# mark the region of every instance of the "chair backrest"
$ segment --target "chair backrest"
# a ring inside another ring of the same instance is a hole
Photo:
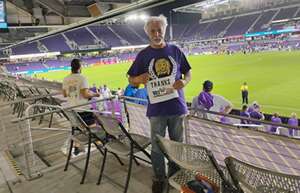
[[[118,137],[124,136],[124,133],[120,127],[120,125],[119,121],[115,118],[110,116],[106,116],[98,114],[95,114],[95,116],[99,123],[103,128],[106,132],[108,134],[115,137],[116,138],[120,138]]]
[[[300,193],[300,176],[297,176],[280,173],[261,168],[251,165],[236,159],[232,157],[228,157],[224,160],[234,183],[236,187],[238,187],[246,192],[259,193]]]
[[[66,117],[70,122],[71,126],[74,128],[76,128],[82,131],[85,131],[89,129],[89,127],[87,125],[81,118],[76,111],[72,110],[64,110],[63,112]]]
[[[218,165],[211,151],[210,151],[204,147],[186,144],[169,140],[162,137],[158,135],[158,139],[160,147],[168,159],[171,160],[177,164],[182,168],[189,170],[195,171],[199,171],[200,174],[207,177],[215,183],[221,186],[224,181],[228,181],[224,176],[224,174]]]

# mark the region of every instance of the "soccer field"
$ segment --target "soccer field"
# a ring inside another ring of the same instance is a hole
[[[191,101],[193,97],[198,95],[202,88],[202,82],[208,79],[214,82],[214,86],[213,93],[221,95],[228,99],[234,104],[235,108],[240,108],[241,104],[241,98],[240,87],[242,83],[246,81],[249,87],[249,98],[250,102],[255,101],[262,105],[262,111],[270,113],[279,112],[280,114],[289,116],[291,112],[295,112],[300,116],[300,51],[292,52],[275,52],[257,53],[246,55],[242,54],[226,55],[189,56],[188,59],[192,66],[192,81],[185,89],[187,101]],[[122,64],[97,66],[84,68],[81,72],[88,78],[90,86],[95,82],[97,86],[107,84],[111,89],[115,89],[119,87],[126,88],[127,82],[126,73],[130,65],[129,63],[120,63]],[[61,81],[69,72],[65,71],[55,71],[46,73],[38,74],[38,77],[43,77],[52,80],[57,80]]]

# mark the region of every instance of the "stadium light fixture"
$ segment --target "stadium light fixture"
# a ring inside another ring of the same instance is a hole
[[[145,14],[141,13],[143,14],[132,14],[125,17],[125,21],[131,21],[142,20],[146,20],[149,16]]]
[[[8,57],[12,60],[17,59],[33,58],[42,57],[47,57],[56,56],[62,54],[59,52],[48,52],[46,53],[41,53],[33,54],[17,55],[12,55]]]
[[[116,50],[129,49],[144,48],[148,46],[149,45],[138,45],[134,46],[126,46],[116,47],[112,47],[111,50]]]

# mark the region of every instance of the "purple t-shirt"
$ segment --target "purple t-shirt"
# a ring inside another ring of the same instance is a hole
[[[250,116],[248,112],[245,112],[241,111],[240,114],[240,116],[249,118]],[[249,122],[250,121],[241,119],[241,124],[248,124]]]
[[[198,104],[202,106],[206,109],[208,110],[214,105],[213,100],[213,96],[208,92],[203,91],[199,94],[198,99]]]
[[[250,117],[254,119],[258,119],[258,120],[262,119],[263,115],[262,117],[262,114],[256,111],[254,111],[250,113]],[[253,124],[257,124],[259,125],[262,123],[254,121]]]
[[[130,76],[137,76],[144,73],[148,72],[150,75],[150,81],[152,76],[156,76],[157,78],[161,78],[170,76],[174,76],[176,81],[177,80],[181,79],[183,74],[186,74],[191,68],[184,54],[176,45],[166,44],[165,48],[156,49],[149,46],[142,50],[137,56],[135,60],[127,73]],[[187,113],[187,108],[184,96],[183,88],[178,91],[179,97],[168,100],[163,102],[152,104],[148,103],[147,114],[148,117],[155,116],[181,115]],[[156,69],[161,68],[160,65],[156,65],[159,61],[159,63],[164,62],[164,69]]]
[[[298,126],[298,120],[294,118],[290,118],[288,121],[288,125],[293,126]]]
[[[272,116],[271,121],[273,123],[282,123],[281,119],[279,118],[281,117],[276,117]],[[272,132],[276,132],[278,126],[271,125],[270,131]]]
[[[288,121],[288,125],[297,127],[298,125],[298,119],[294,118],[290,118]],[[295,129],[289,129],[289,135],[294,135],[294,131],[293,130]]]

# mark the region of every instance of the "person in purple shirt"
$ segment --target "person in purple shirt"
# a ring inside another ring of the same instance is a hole
[[[255,110],[253,109],[259,108],[259,104],[255,101],[252,103],[253,104],[249,106],[247,110],[247,111],[249,114]]]
[[[240,116],[243,117],[245,117],[250,118],[250,114],[247,112],[248,108],[248,106],[247,105],[243,105],[242,108],[241,113],[240,111]],[[249,124],[249,122],[250,121],[246,120],[241,119],[241,124]]]
[[[255,105],[255,106],[253,110],[250,114],[250,118],[256,119],[259,120],[264,120],[264,116],[262,112],[260,112],[260,107],[259,105]],[[251,123],[259,125],[262,123],[258,122],[255,121]]]
[[[297,115],[296,113],[292,113],[291,116],[288,121],[288,125],[298,127],[299,123],[298,122]],[[295,133],[295,129],[289,129],[289,134],[290,136],[294,136],[295,135],[294,131]]]
[[[159,147],[157,141],[156,135],[165,136],[167,128],[171,140],[182,142],[183,138],[183,122],[187,109],[183,89],[191,80],[191,68],[184,54],[177,46],[166,43],[164,39],[167,25],[167,18],[161,15],[148,18],[144,27],[145,31],[149,38],[150,44],[149,46],[140,51],[127,73],[129,77],[128,76],[129,83],[135,86],[143,84],[147,87],[148,97],[147,115],[150,121],[151,129],[151,141],[152,145],[151,156],[152,165],[154,173],[152,188],[152,193],[162,193],[166,182],[164,156]],[[175,163],[171,162],[169,164],[168,176],[170,176],[176,172],[179,168]]]
[[[203,83],[203,91],[199,94],[198,99],[198,104],[202,106],[203,108],[204,106],[204,109],[208,110],[214,105],[213,101],[213,97],[210,92],[212,91],[213,87],[213,83],[211,81],[207,80]]]
[[[271,116],[271,121],[272,123],[276,123],[281,124],[282,123],[281,118],[280,118],[278,113],[274,113],[272,117]],[[277,131],[278,126],[272,125],[271,124],[270,131],[271,132],[276,133]]]
[[[90,90],[95,93],[97,93],[97,88],[95,84],[93,84],[93,86],[88,90]]]

